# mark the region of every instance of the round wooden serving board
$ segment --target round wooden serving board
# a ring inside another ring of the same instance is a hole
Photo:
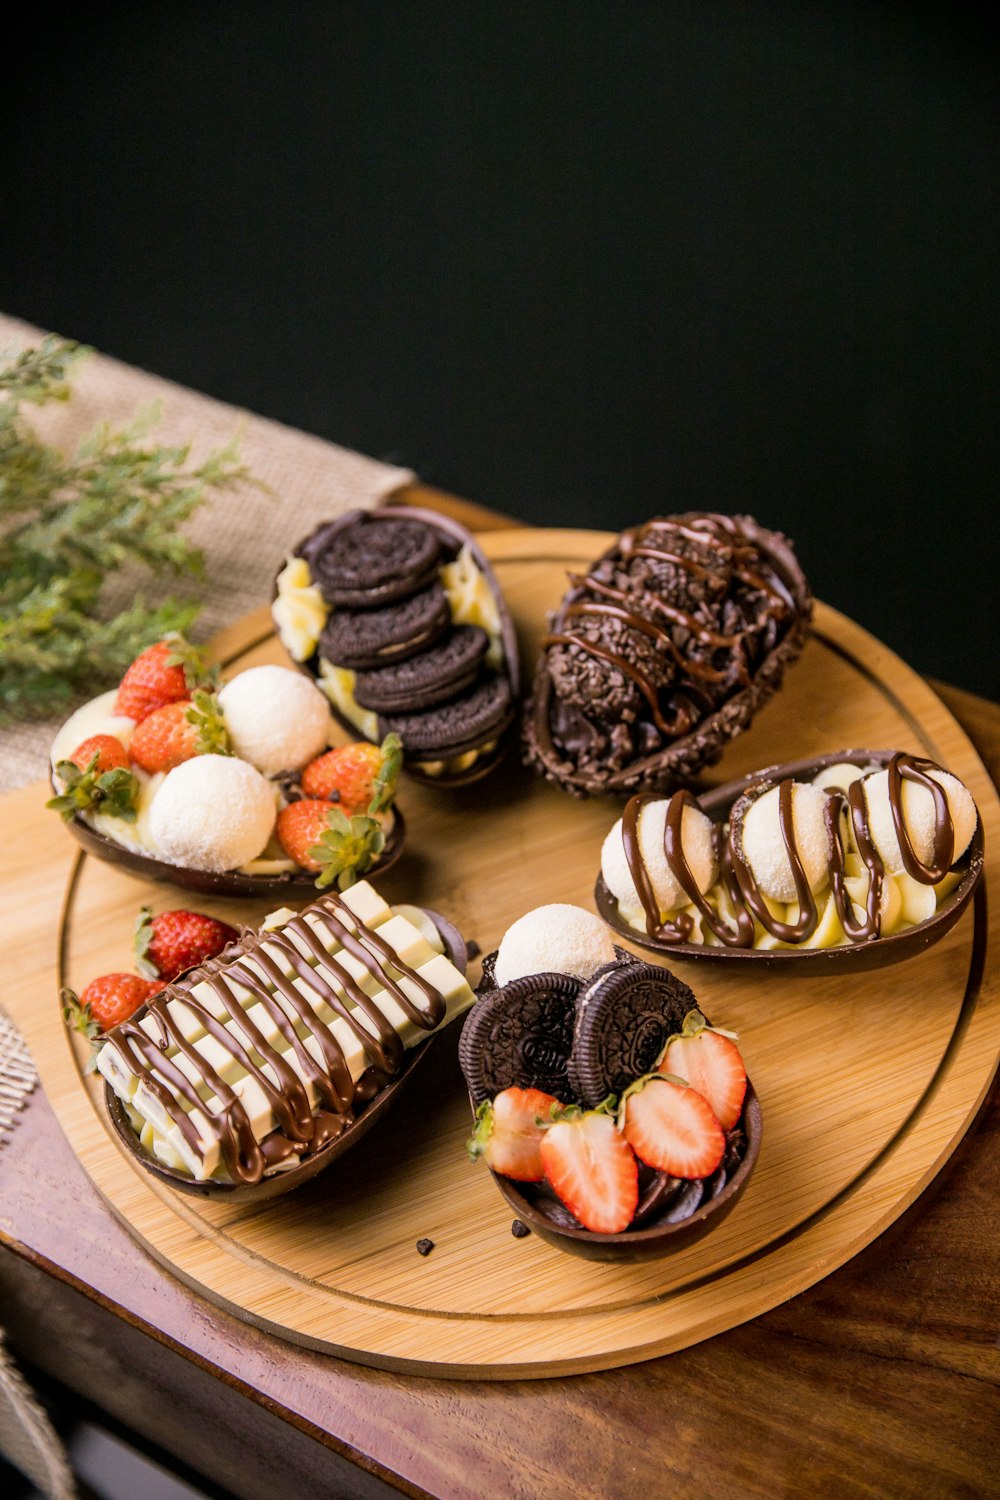
[[[304,1189],[251,1210],[215,1206],[177,1194],[134,1166],[116,1145],[92,1080],[61,1024],[55,986],[130,965],[130,930],[142,901],[159,909],[184,904],[184,893],[142,881],[75,851],[54,816],[32,807],[13,831],[14,846],[52,871],[51,910],[38,915],[38,899],[17,916],[8,1003],[29,1040],[47,1092],[74,1149],[102,1195],[147,1251],[191,1286],[239,1316],[289,1339],[369,1364],[420,1373],[496,1380],[612,1367],[676,1350],[755,1316],[820,1279],[869,1243],[920,1194],[957,1146],[989,1088],[1000,1050],[1000,987],[986,957],[998,934],[981,885],[975,905],[941,943],[916,959],[857,978],[803,978],[688,964],[677,967],[717,1024],[737,1030],[764,1112],[764,1143],[755,1175],[736,1211],[705,1240],[664,1260],[625,1266],[585,1262],[511,1233],[511,1216],[484,1169],[467,1160],[468,1106],[452,1042],[440,1045],[421,1082],[358,1147]],[[526,772],[512,756],[488,782],[448,794],[404,781],[400,796],[409,827],[408,849],[380,886],[387,897],[436,907],[487,952],[515,918],[534,905],[563,900],[590,908],[600,846],[620,804],[576,801]],[[876,640],[833,609],[818,605],[813,638],[779,693],[709,775],[717,784],[772,763],[853,746],[915,750],[940,761],[967,782],[986,827],[987,882],[997,881],[1000,817],[997,794],[963,731],[918,676]],[[533,530],[497,533],[483,538],[519,628],[526,667],[533,663],[546,616],[564,592],[567,570],[589,563],[610,540],[601,533]],[[285,657],[262,610],[215,643],[228,671]],[[264,906],[199,898],[199,905],[231,920],[255,923]],[[38,985],[40,943],[54,951],[51,987]],[[414,1247],[423,1237],[435,1243],[425,1258]]]

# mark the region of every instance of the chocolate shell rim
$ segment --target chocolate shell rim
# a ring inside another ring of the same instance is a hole
[[[761,950],[676,942],[648,935],[624,922],[618,914],[618,904],[599,871],[593,896],[599,915],[615,933],[653,953],[668,955],[678,960],[706,963],[748,961],[786,971],[863,972],[907,959],[927,950],[946,935],[968,905],[982,876],[984,865],[984,830],[977,806],[977,824],[969,846],[954,868],[965,867],[960,881],[929,919],[896,932],[861,944],[849,943],[830,948]],[[696,798],[699,808],[716,822],[722,822],[742,794],[759,783],[815,775],[830,766],[843,763],[886,766],[896,751],[848,749],[765,767],[738,780],[707,790]]]
[[[753,517],[740,515],[733,518],[745,524],[753,539],[775,567],[792,596],[796,612],[782,636],[758,666],[749,684],[730,695],[691,729],[651,755],[640,757],[603,780],[578,772],[553,744],[549,751],[543,750],[538,729],[540,723],[547,727],[552,686],[545,650],[538,655],[531,695],[524,716],[525,760],[552,782],[579,796],[610,796],[688,786],[703,767],[719,754],[727,742],[745,731],[762,705],[779,690],[786,670],[800,656],[810,632],[813,609],[813,594],[790,541],[784,534],[761,526]],[[563,595],[551,626],[556,629],[564,609],[585,593],[584,585],[572,585]],[[594,567],[617,553],[621,536],[589,565]],[[684,519],[687,513],[678,513],[662,519]]]
[[[272,899],[288,897],[315,898],[323,893],[315,884],[316,876],[304,871],[291,871],[273,875],[251,875],[235,871],[211,872],[174,864],[154,855],[131,849],[93,828],[77,813],[64,825],[88,854],[136,875],[207,895]],[[374,882],[397,862],[403,852],[406,836],[405,818],[397,806],[393,804],[394,821],[379,859],[360,877]]]
[[[445,1026],[432,1033],[418,1046],[407,1051],[404,1065],[399,1075],[381,1090],[349,1127],[315,1153],[305,1157],[294,1167],[266,1174],[258,1183],[239,1183],[228,1181],[199,1181],[156,1160],[140,1145],[122,1103],[108,1082],[104,1082],[104,1101],[112,1127],[126,1153],[143,1168],[174,1189],[194,1196],[216,1198],[232,1204],[263,1202],[287,1192],[311,1179],[358,1141],[379,1120],[426,1059],[433,1045],[462,1018],[457,1016]],[[469,961],[467,944],[453,923],[433,909],[421,907],[422,911],[431,919],[445,946],[445,955],[464,974]],[[131,1019],[140,1020],[148,1008],[143,1004]]]
[[[459,787],[478,781],[490,773],[502,758],[518,719],[517,707],[521,694],[520,658],[515,627],[493,567],[473,534],[451,518],[421,507],[382,505],[370,511],[353,511],[330,522],[321,522],[292,549],[292,556],[301,556],[303,547],[317,531],[329,527],[332,535],[362,515],[374,521],[382,519],[407,519],[421,521],[445,537],[449,545],[468,546],[477,566],[485,577],[498,607],[504,661],[499,669],[508,678],[514,712],[500,733],[496,750],[463,771],[435,776],[421,771],[407,760],[405,749],[403,767],[408,777],[428,787]],[[294,665],[319,682],[318,649],[304,661],[296,661]],[[330,702],[331,715],[354,738],[364,738],[359,729]],[[272,590],[272,600],[277,597],[277,574]],[[436,757],[428,753],[421,758],[430,761]]]
[[[555,1248],[590,1259],[607,1261],[655,1258],[692,1243],[722,1220],[743,1193],[759,1155],[763,1129],[762,1106],[749,1078],[740,1119],[746,1138],[746,1149],[737,1167],[721,1191],[683,1220],[609,1234],[557,1223],[541,1211],[520,1192],[516,1183],[490,1170],[497,1187],[516,1216],[541,1238]]]

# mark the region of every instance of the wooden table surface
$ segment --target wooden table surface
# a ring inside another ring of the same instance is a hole
[[[287,1345],[211,1307],[147,1258],[103,1205],[74,1157],[40,1089],[36,1091],[0,1154],[0,1320],[19,1355],[243,1500],[402,1494],[537,1500],[566,1496],[636,1500],[640,1497],[927,1497],[1000,1495],[1000,1351],[1000,1091],[995,1089],[976,1126],[926,1195],[861,1255],[802,1295],[749,1324],[667,1358],[589,1376],[497,1384],[408,1377],[370,1370]],[[1000,707],[954,689],[934,684],[978,749],[995,782],[1000,782]],[[413,500],[438,503],[472,525],[504,524],[487,512],[415,489]]]

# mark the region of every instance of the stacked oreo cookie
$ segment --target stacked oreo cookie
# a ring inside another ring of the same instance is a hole
[[[426,779],[448,784],[477,779],[497,762],[506,732],[513,723],[519,684],[515,633],[488,560],[467,531],[435,513],[388,506],[373,513],[356,512],[320,526],[295,551],[308,568],[308,587],[322,595],[324,619],[311,655],[303,664],[318,678],[337,715],[351,732],[375,741],[392,731],[402,739],[406,769]],[[278,606],[283,598],[283,574],[278,577]],[[275,607],[280,631],[283,613]]]
[[[462,1031],[459,1056],[470,1094],[477,1105],[508,1087],[537,1088],[566,1102],[575,1101],[594,1107],[651,1069],[670,1035],[681,1032],[685,1015],[698,1004],[690,988],[664,968],[641,962],[624,949],[616,949],[618,957],[585,981],[558,971],[528,975],[493,988],[491,956],[484,960],[483,990]]]

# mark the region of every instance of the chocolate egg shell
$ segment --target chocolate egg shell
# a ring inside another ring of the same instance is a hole
[[[213,872],[177,865],[138,850],[130,849],[94,829],[78,815],[66,822],[67,830],[89,854],[138,876],[167,883],[203,894],[230,897],[250,897],[283,902],[288,899],[308,899],[317,896],[316,876],[302,870],[270,875],[253,875],[235,871]],[[395,806],[393,824],[386,837],[386,843],[377,863],[364,873],[364,878],[376,881],[399,859],[405,843],[405,821]]]
[[[932,917],[896,932],[861,943],[848,943],[830,948],[745,949],[674,941],[650,935],[629,925],[619,915],[617,902],[599,873],[595,887],[595,902],[598,912],[615,932],[651,951],[687,961],[721,964],[752,964],[789,973],[801,972],[815,974],[870,971],[917,955],[941,940],[957,921],[974,894],[983,872],[984,837],[981,819],[977,823],[970,845],[955,867],[962,874],[958,885],[943,899]],[[850,749],[770,767],[702,794],[696,803],[716,824],[725,822],[737,801],[747,790],[761,782],[776,783],[788,779],[808,781],[828,767],[844,763],[885,767],[895,751]]]
[[[672,1221],[671,1212],[677,1210],[677,1199],[671,1199],[660,1214],[642,1227],[613,1234],[596,1233],[573,1223],[561,1205],[531,1184],[518,1184],[493,1172],[494,1181],[513,1213],[551,1247],[593,1261],[628,1262],[659,1258],[692,1245],[726,1217],[744,1192],[759,1155],[762,1135],[761,1105],[749,1082],[739,1123],[745,1142],[741,1155],[722,1186],[709,1178],[695,1206],[682,1218]]]
[[[382,506],[370,512],[355,512],[316,528],[294,548],[294,555],[301,556],[313,538],[321,531],[326,531],[332,540],[338,530],[350,526],[362,513],[367,522],[377,523],[381,520],[419,521],[435,532],[449,558],[456,557],[463,547],[467,548],[488,586],[497,606],[503,657],[499,670],[508,682],[511,702],[516,704],[521,691],[519,659],[516,632],[493,568],[473,535],[456,522],[433,511],[411,506]],[[495,750],[481,757],[465,770],[434,775],[422,771],[407,755],[404,740],[404,769],[409,776],[430,786],[456,787],[476,782],[489,773],[499,761],[512,734],[514,718],[510,715],[500,729]],[[365,737],[360,729],[331,702],[331,713],[353,738]],[[307,660],[297,664],[318,681],[322,689],[318,648]],[[418,759],[426,761],[436,758],[425,751]]]
[[[121,1102],[107,1082],[104,1087],[104,1098],[111,1124],[122,1147],[130,1157],[163,1182],[184,1193],[234,1204],[263,1202],[283,1194],[309,1181],[355,1144],[382,1118],[426,1061],[431,1049],[450,1027],[437,1032],[407,1053],[403,1067],[397,1077],[383,1087],[350,1125],[318,1151],[303,1158],[296,1166],[275,1172],[252,1184],[217,1181],[197,1181],[183,1172],[163,1165],[140,1145]],[[468,951],[465,941],[452,923],[435,911],[424,908],[441,936],[447,957],[464,974],[468,962]],[[143,1005],[132,1019],[139,1020],[146,1011]]]
[[[621,1066],[631,1058],[642,1072],[652,1066],[669,1034],[682,1027],[684,1014],[698,1003],[689,988],[662,967],[644,964],[624,949],[616,948],[619,958],[585,981],[554,973],[524,977],[498,989],[492,988],[493,953],[486,956],[479,1000],[466,1017],[458,1050],[473,1113],[484,1100],[510,1086],[538,1088],[568,1102],[594,1105],[622,1085]],[[642,1166],[637,1227],[612,1235],[585,1230],[545,1184],[517,1183],[489,1169],[498,1188],[517,1217],[551,1246],[591,1260],[632,1261],[656,1258],[694,1242],[726,1216],[743,1191],[759,1153],[762,1130],[760,1104],[749,1082],[739,1122],[727,1138],[727,1153],[717,1171],[705,1180],[683,1184]],[[634,1025],[644,1034],[623,1047],[610,1024],[610,1010],[619,1009],[625,1033]],[[588,993],[594,999],[595,1015],[581,1014],[581,1002]],[[554,1086],[557,1073],[564,1076],[567,1090]]]
[[[618,767],[609,765],[606,746],[590,767],[580,761],[580,745],[572,743],[573,735],[556,730],[552,716],[558,700],[545,648],[537,663],[532,692],[524,717],[524,752],[527,763],[572,794],[580,797],[619,795],[642,791],[668,791],[688,784],[703,767],[717,760],[727,742],[746,729],[757,710],[780,686],[786,668],[799,656],[808,633],[812,610],[812,594],[789,541],[779,533],[766,530],[751,517],[714,517],[692,513],[656,519],[684,524],[712,521],[723,527],[738,526],[740,542],[753,548],[757,563],[764,565],[783,597],[786,616],[778,627],[772,621],[760,636],[765,654],[756,662],[750,681],[734,686],[689,727],[650,751],[640,750]],[[607,599],[582,580],[570,587],[552,621],[549,633],[559,636],[584,602],[608,611]],[[632,533],[626,531],[595,563],[592,570],[626,564],[623,546]],[[586,713],[579,713],[576,737],[587,736]],[[657,738],[651,719],[646,728]],[[640,721],[649,713],[640,708]],[[624,722],[615,727],[625,732]]]

